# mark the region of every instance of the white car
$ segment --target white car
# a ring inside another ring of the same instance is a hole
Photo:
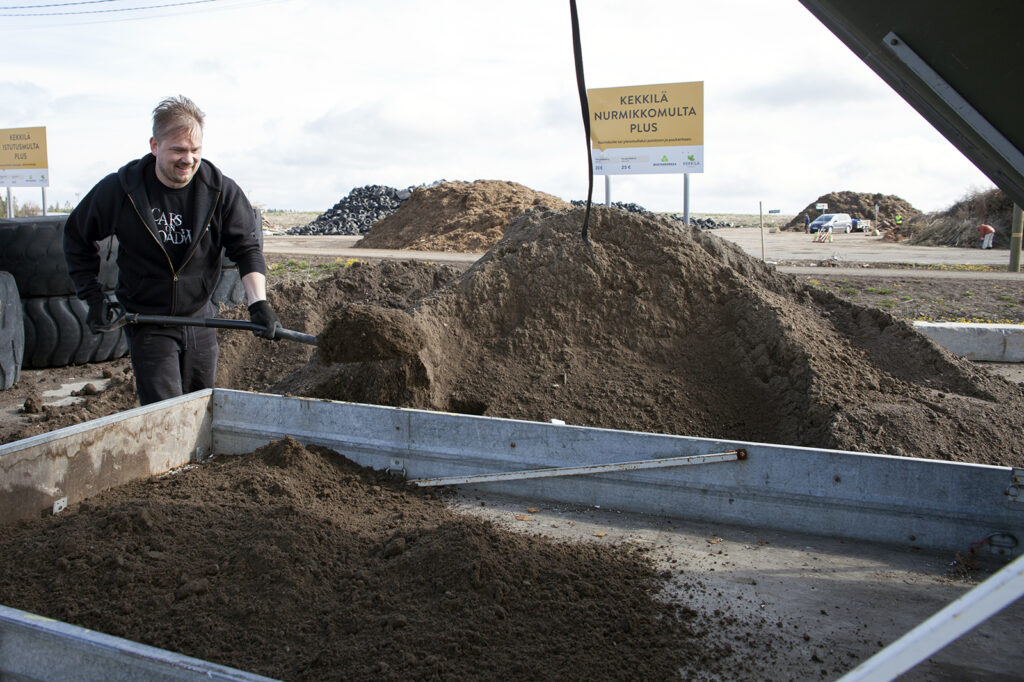
[[[821,231],[828,231],[831,227],[832,233],[850,233],[852,230],[852,220],[850,215],[843,213],[837,213],[833,214],[822,214],[809,223],[809,233],[815,233]]]

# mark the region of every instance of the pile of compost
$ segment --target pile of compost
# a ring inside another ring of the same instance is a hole
[[[855,218],[876,221],[875,205],[878,205],[877,218],[878,224],[873,226],[881,230],[889,230],[894,232],[894,239],[897,235],[905,237],[908,233],[908,222],[922,213],[903,198],[893,195],[884,195],[880,193],[861,193],[849,191],[841,191],[824,194],[810,203],[782,228],[804,230],[804,214],[812,220],[823,213],[846,213]],[[823,211],[815,208],[818,203],[825,203],[828,208]],[[900,223],[896,221],[897,215],[901,218]]]
[[[502,236],[510,220],[530,208],[544,206],[558,210],[570,208],[568,203],[552,195],[536,191],[515,182],[488,180],[478,180],[470,183],[457,181],[445,182],[426,188],[417,188],[409,199],[396,211],[376,224],[355,246],[365,248],[394,249],[453,252],[484,252],[493,246]]]
[[[763,622],[758,632],[729,615],[729,605],[704,615],[661,596],[663,581],[645,554],[629,545],[561,542],[505,530],[488,521],[453,512],[441,498],[379,472],[361,468],[333,451],[284,439],[247,455],[218,457],[207,464],[111,489],[56,516],[0,526],[0,603],[98,631],[285,680],[523,679],[528,680],[664,680],[711,671],[733,680],[770,665],[778,654],[777,636]],[[742,656],[729,643],[742,642]]]
[[[582,211],[531,210],[512,221],[503,239],[469,269],[420,262],[357,263],[322,281],[271,287],[270,298],[286,327],[319,335],[322,349],[286,342],[269,343],[247,333],[222,332],[218,387],[541,421],[560,419],[578,425],[796,445],[1000,465],[1024,466],[1024,424],[1004,417],[1024,410],[1022,388],[947,352],[906,324],[875,308],[862,307],[774,270],[711,233],[654,217],[595,206],[591,217],[590,247],[581,240]],[[23,437],[128,407],[134,399],[130,382],[122,382],[77,406],[53,408],[14,437]],[[247,318],[244,306],[226,313]]]
[[[944,351],[906,323],[876,309],[860,307],[780,273],[709,233],[680,226],[677,222],[598,207],[591,214],[590,247],[579,236],[584,211],[533,210],[512,221],[503,239],[462,275],[402,311],[375,314],[371,308],[341,307],[324,316],[319,356],[270,387],[271,392],[540,421],[556,418],[573,424],[717,438],[725,438],[1002,465],[1024,463],[1024,425],[998,417],[1024,407],[1023,389]]]
[[[978,228],[980,224],[989,224],[996,230],[993,244],[995,248],[1009,248],[1013,207],[1011,199],[1002,190],[994,189],[988,191],[971,193],[944,211],[919,215],[910,224],[910,244],[919,245],[970,247],[980,247],[981,237]]]

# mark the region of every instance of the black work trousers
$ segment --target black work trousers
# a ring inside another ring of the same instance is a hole
[[[218,355],[216,332],[214,328],[153,325],[144,325],[126,327],[129,349],[140,405],[144,405],[214,386]],[[200,312],[205,317],[215,316],[208,309]]]

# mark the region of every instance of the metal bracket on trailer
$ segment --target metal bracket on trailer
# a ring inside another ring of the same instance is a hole
[[[545,478],[648,469],[743,460],[747,458],[747,451],[743,448],[712,454],[654,459],[581,466],[547,468],[508,472],[411,480],[408,484],[423,487],[469,484],[489,482]]]
[[[1018,468],[1016,467],[1012,469],[1011,482],[1005,492],[1008,506],[1015,506],[1020,505],[1024,509],[1024,468]]]

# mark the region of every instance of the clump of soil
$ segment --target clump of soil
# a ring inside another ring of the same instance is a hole
[[[1009,248],[1013,206],[1012,199],[1000,189],[993,189],[982,192],[973,192],[946,210],[941,212],[923,214],[915,218],[909,225],[911,244],[968,247],[978,247],[982,238],[977,228],[984,223],[995,227],[994,247]]]
[[[312,362],[271,387],[274,392],[542,421],[558,418],[573,424],[1019,466],[1024,462],[1024,426],[997,416],[1024,407],[1021,389],[948,353],[909,326],[878,310],[857,306],[777,272],[715,236],[660,219],[597,207],[591,215],[592,253],[579,237],[583,211],[533,210],[513,220],[502,241],[460,277],[408,309],[425,342],[417,356],[328,365]]]
[[[22,412],[26,414],[40,414],[43,410],[43,403],[41,398],[35,391],[25,399],[22,409]]]
[[[0,604],[222,664],[286,680],[373,679],[665,680],[710,671],[733,679],[776,658],[778,645],[769,630],[754,633],[723,609],[705,615],[659,597],[662,581],[645,554],[631,547],[563,542],[512,533],[485,521],[453,512],[441,498],[381,473],[359,467],[333,451],[284,439],[244,456],[221,456],[204,465],[109,490],[57,516],[0,526]],[[742,641],[745,660],[731,653],[730,641]]]
[[[425,342],[419,328],[405,311],[369,305],[354,304],[343,309],[339,315],[331,320],[318,336],[318,348],[321,360],[327,362],[359,362],[371,360],[386,360],[417,355],[424,346]]]
[[[471,183],[459,182],[445,182],[426,188],[417,188],[395,213],[375,223],[369,232],[355,246],[364,248],[403,249],[451,252],[485,252],[501,238],[510,220],[530,208],[544,206],[557,210],[570,209],[570,204],[552,195],[536,191],[517,183],[505,181],[478,180]]]
[[[841,191],[825,194],[809,204],[782,228],[803,230],[805,213],[811,220],[823,213],[848,213],[851,217],[872,221],[873,227],[882,230],[890,230],[904,238],[909,234],[908,222],[922,213],[903,198],[893,195],[884,195],[880,193],[860,193],[849,191]],[[824,212],[814,208],[817,203],[825,203],[828,207]],[[875,208],[878,204],[877,220],[878,224],[873,224],[876,219]],[[900,223],[895,222],[898,215],[902,218]]]
[[[351,266],[339,269],[333,276],[318,282],[298,282],[268,290],[268,298],[286,328],[316,335],[322,334],[329,322],[339,317],[354,303],[401,311],[460,274],[461,270],[453,266],[415,261],[384,261],[377,263],[354,262]],[[235,332],[219,332],[220,357],[218,363],[217,386],[239,390],[261,391],[309,361],[315,352],[311,346],[285,341],[270,342],[247,334]],[[220,316],[248,319],[246,306],[221,311]]]

